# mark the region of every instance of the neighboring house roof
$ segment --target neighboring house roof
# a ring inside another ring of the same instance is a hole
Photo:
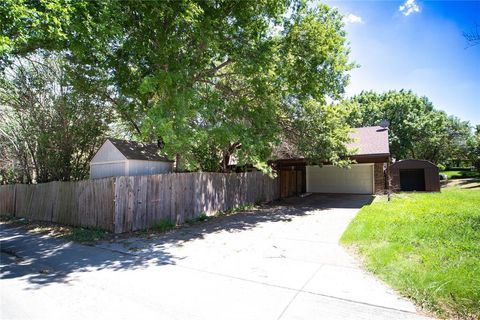
[[[378,126],[374,126],[372,127],[368,127],[354,128],[350,135],[350,136],[354,141],[348,144],[348,148],[357,148],[355,155],[389,155],[388,129]]]
[[[158,155],[159,147],[155,144],[145,144],[134,141],[123,140],[108,138],[110,139],[106,139],[111,142],[127,159],[136,160],[159,161],[164,161],[173,162],[164,156]]]

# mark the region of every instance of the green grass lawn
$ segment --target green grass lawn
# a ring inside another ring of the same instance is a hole
[[[480,173],[478,171],[464,170],[446,170],[440,172],[443,173],[447,175],[448,179],[454,179],[471,178],[475,178],[480,177]]]
[[[353,246],[363,258],[366,267],[404,295],[412,299],[418,304],[442,317],[470,319],[480,319],[480,188],[463,189],[453,187],[444,189],[439,193],[404,193],[395,195],[390,203],[383,197],[362,208],[343,235],[341,241],[344,245]]]

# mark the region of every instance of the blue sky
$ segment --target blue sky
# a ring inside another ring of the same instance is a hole
[[[349,96],[359,93],[363,90],[386,91],[392,89],[410,89],[418,94],[427,96],[434,104],[436,108],[474,124],[480,124],[480,45],[467,48],[462,32],[474,30],[476,23],[480,26],[480,1],[421,1],[417,0],[395,1],[326,1],[329,6],[336,7],[346,16],[346,28],[351,49],[351,59],[361,66],[351,72],[351,82],[346,91]]]

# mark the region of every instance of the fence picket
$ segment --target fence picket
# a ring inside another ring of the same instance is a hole
[[[74,182],[55,182],[33,185],[12,185],[0,186],[0,214],[27,218],[33,220],[51,221],[75,226],[96,227],[119,233],[145,229],[153,226],[163,219],[169,219],[175,223],[180,224],[203,213],[212,214],[220,210],[227,210],[243,204],[272,201],[278,198],[280,193],[278,178],[272,179],[259,172],[241,173],[201,173],[174,173],[145,176],[108,178]]]

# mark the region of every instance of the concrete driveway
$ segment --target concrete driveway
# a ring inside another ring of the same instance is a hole
[[[357,261],[338,244],[339,237],[361,206],[372,200],[367,196],[338,196],[314,195],[303,199],[291,198],[259,210],[216,219],[148,239],[137,238],[101,243],[94,247],[81,245],[26,233],[23,229],[1,225],[1,267],[0,318],[5,319],[73,319],[135,319],[144,318],[179,319],[424,319],[410,302],[401,298],[385,285],[361,269]]]

